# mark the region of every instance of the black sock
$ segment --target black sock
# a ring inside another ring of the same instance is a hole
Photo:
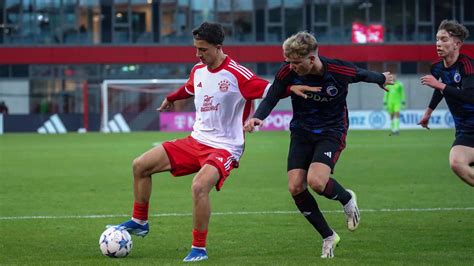
[[[300,194],[293,196],[296,205],[300,211],[319,233],[323,239],[328,237],[332,235],[333,233],[332,229],[330,228],[318,207],[318,205],[311,193],[307,189]]]
[[[344,189],[335,179],[331,178],[329,178],[329,179],[324,190],[320,195],[322,195],[329,199],[334,200],[338,200],[343,206],[347,204],[350,200],[352,196],[351,195],[351,194]]]

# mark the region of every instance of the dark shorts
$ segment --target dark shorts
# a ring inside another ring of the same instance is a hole
[[[464,146],[473,147],[474,149],[474,135],[472,134],[458,134],[455,139],[452,146],[460,145]]]
[[[333,170],[342,150],[345,148],[345,140],[342,140],[325,136],[320,136],[315,134],[298,132],[292,132],[288,156],[288,163],[287,170],[298,169],[309,169],[310,164],[314,162],[319,162],[328,165]]]

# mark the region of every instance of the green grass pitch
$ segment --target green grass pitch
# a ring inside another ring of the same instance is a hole
[[[343,239],[335,252],[335,258],[329,261],[320,259],[321,239],[296,209],[287,190],[286,161],[289,139],[289,132],[259,132],[247,135],[246,149],[239,168],[233,171],[221,192],[211,191],[211,201],[214,214],[211,218],[208,239],[209,260],[203,263],[213,265],[308,265],[312,264],[345,265],[474,265],[474,190],[459,180],[449,169],[448,155],[454,134],[452,130],[402,131],[400,136],[390,137],[383,131],[349,131],[346,148],[338,162],[334,177],[344,186],[357,192],[362,222],[356,232],[346,230],[342,208],[338,203],[319,196],[315,196],[329,223]],[[151,232],[146,238],[133,237],[134,246],[130,255],[123,259],[110,259],[100,254],[98,239],[106,224],[117,224],[129,218],[133,204],[131,163],[134,158],[152,147],[153,143],[186,135],[154,132],[123,134],[67,134],[63,135],[7,134],[0,136],[0,264],[85,265],[147,264],[164,265],[179,264],[190,248],[192,223],[191,176],[175,178],[168,173],[154,175],[150,212]]]

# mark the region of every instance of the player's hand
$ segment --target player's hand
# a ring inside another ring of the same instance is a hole
[[[393,85],[394,83],[394,78],[393,74],[392,74],[389,72],[385,72],[381,73],[385,76],[385,83],[381,86],[380,87],[384,90],[388,92],[388,88],[387,90],[386,85]]]
[[[263,121],[257,118],[252,118],[248,120],[247,120],[245,124],[244,125],[244,130],[247,132],[252,133],[254,130],[256,126],[260,126],[263,125]]]
[[[428,125],[429,124],[429,120],[431,115],[425,113],[422,118],[417,124],[429,130],[430,129]]]
[[[426,85],[434,89],[443,90],[446,86],[447,85],[437,80],[434,76],[430,75],[426,75],[420,78],[420,80],[422,85]]]
[[[160,107],[155,110],[162,112],[163,111],[169,110],[172,106],[173,108],[173,102],[169,101],[165,98],[162,103]]]
[[[295,93],[296,95],[305,98],[303,99],[307,99],[308,97],[308,95],[304,93],[307,92],[320,92],[322,88],[323,87],[312,87],[305,85],[292,85],[290,88],[291,92]]]

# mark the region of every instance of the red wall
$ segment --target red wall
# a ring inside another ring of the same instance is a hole
[[[70,46],[66,47],[0,47],[0,64],[115,64],[160,63],[192,63],[196,62],[194,47],[188,46],[114,46],[109,47],[99,46]],[[410,61],[432,61],[437,58],[435,44],[427,45],[335,45],[321,46],[319,54],[323,56],[357,62]],[[224,47],[224,51],[234,59],[240,62],[283,62],[281,46],[256,45],[234,46],[230,45]],[[474,58],[474,44],[465,44],[460,51]]]

